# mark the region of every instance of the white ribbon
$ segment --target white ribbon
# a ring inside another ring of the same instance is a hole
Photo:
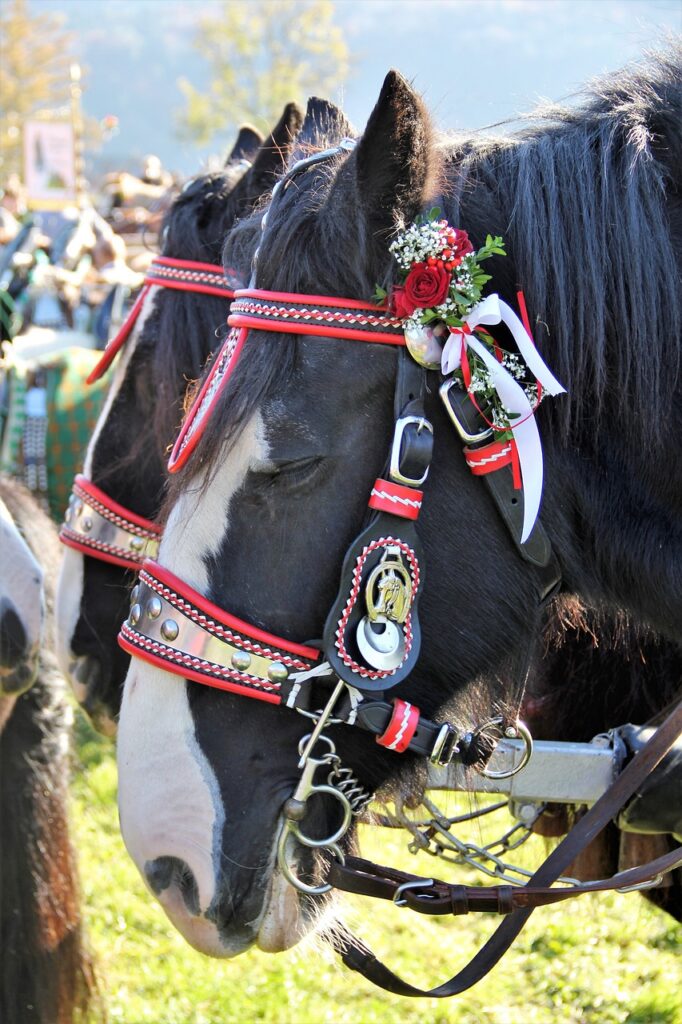
[[[543,486],[543,466],[541,442],[531,405],[522,387],[481,341],[472,335],[454,328],[443,350],[441,364],[443,374],[447,375],[458,369],[461,363],[462,342],[474,351],[484,363],[491,376],[493,384],[506,410],[519,416],[510,420],[510,427],[516,444],[523,487],[524,509],[521,542],[525,542],[530,534],[538,515]],[[493,293],[477,304],[462,321],[472,330],[481,325],[495,325],[501,322],[508,327],[513,336],[521,356],[533,375],[547,394],[554,396],[566,391],[555,378],[540,356],[523,324],[511,307]]]

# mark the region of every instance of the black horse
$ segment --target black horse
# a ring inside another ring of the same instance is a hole
[[[18,690],[16,673],[0,677],[0,946],[3,952],[0,973],[0,1018],[7,1024],[70,1024],[74,1021],[100,1019],[93,965],[84,940],[76,862],[69,835],[68,816],[69,737],[72,716],[47,638],[43,636],[37,666],[33,666],[32,649],[24,647],[30,670],[22,675]],[[28,492],[14,481],[0,480],[0,497],[45,572],[42,583],[50,628],[58,550],[55,528]],[[40,608],[41,598],[33,593],[35,570],[31,568],[27,579],[13,578],[12,591],[21,613],[22,588]],[[1,584],[12,553],[7,538],[3,537]],[[16,648],[17,624],[12,622],[12,644],[3,646],[3,659]],[[22,632],[31,635],[31,615]]]
[[[510,301],[520,283],[535,314],[538,346],[570,396],[538,409],[546,468],[542,520],[562,569],[564,589],[590,604],[622,609],[674,642],[680,642],[680,482],[682,463],[672,443],[680,425],[679,386],[682,94],[679,52],[668,52],[644,66],[600,82],[579,107],[540,111],[526,128],[503,140],[436,141],[422,103],[400,76],[389,73],[362,140],[352,154],[342,151],[302,172],[273,202],[263,231],[260,216],[231,232],[224,259],[245,266],[258,250],[256,286],[280,296],[344,296],[369,301],[377,284],[389,286],[395,273],[387,246],[395,229],[410,223],[439,192],[450,224],[465,227],[477,247],[492,233],[505,236],[510,257],[489,261],[495,289]],[[219,609],[280,637],[298,644],[320,637],[338,588],[343,555],[362,527],[368,496],[384,465],[394,425],[395,350],[339,340],[250,330],[235,368],[172,499],[159,558],[164,568],[157,592],[181,609],[187,584],[212,602],[193,596],[192,616],[237,628]],[[186,683],[158,667],[157,646],[140,646],[155,668],[136,660],[126,681],[119,739],[120,811],[125,844],[169,915],[192,945],[214,955],[235,955],[255,942],[272,951],[295,943],[312,918],[273,865],[281,808],[296,786],[301,719],[276,706]],[[519,555],[481,482],[472,479],[437,394],[434,376],[425,406],[437,438],[419,526],[429,577],[421,598],[422,650],[409,680],[393,692],[462,733],[497,715],[515,721],[527,655],[539,628],[536,578]],[[401,761],[354,728],[329,728],[344,763],[372,790],[397,775]],[[189,678],[201,677],[204,645],[180,660]],[[320,800],[308,816],[327,834],[333,810]],[[299,873],[314,879],[313,856],[301,850]],[[171,642],[178,623],[171,618],[160,635]],[[132,629],[142,614],[137,605],[128,622]]]
[[[184,391],[188,381],[196,379],[217,342],[215,330],[224,324],[230,303],[221,296],[160,288],[149,292],[137,328],[127,343],[87,453],[84,474],[115,502],[150,521],[157,515],[165,492],[167,447],[181,418]],[[67,549],[63,559],[58,596],[58,648],[62,670],[70,679],[78,699],[101,732],[114,733],[129,658],[116,644],[116,634],[127,607],[133,574],[124,567]],[[194,178],[173,203],[166,217],[162,235],[164,256],[219,265],[224,237],[237,218],[249,212],[264,193],[270,190],[282,169],[303,117],[296,106],[290,103],[269,138],[263,141],[251,127],[242,129],[223,171]]]

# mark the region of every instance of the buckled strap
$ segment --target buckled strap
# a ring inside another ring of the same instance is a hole
[[[335,888],[361,895],[398,902],[419,913],[431,916],[458,915],[481,912],[507,915],[518,909],[533,909],[562,902],[570,898],[589,893],[635,888],[682,865],[682,847],[678,847],[659,858],[618,873],[612,877],[559,888],[544,886],[512,886],[507,884],[495,886],[468,886],[419,877],[375,864],[364,859],[347,855],[343,864],[333,859],[328,866],[327,879]]]
[[[464,969],[442,985],[430,990],[424,990],[405,982],[379,961],[366,946],[348,932],[334,935],[333,943],[345,964],[381,988],[404,996],[446,998],[467,990],[483,978],[502,957],[526,923],[536,904],[532,902],[532,893],[555,891],[549,888],[588,844],[608,823],[654,769],[682,732],[682,702],[665,720],[650,740],[635,756],[606,792],[580,820],[518,893],[527,892],[531,902],[525,905],[518,904]],[[616,876],[617,884],[606,888],[627,888],[645,881],[682,863],[682,847],[654,861]],[[464,895],[457,889],[451,901],[452,906],[460,906]],[[403,899],[408,902],[407,891],[421,891],[404,888]],[[581,886],[579,891],[601,891]],[[600,882],[586,884],[600,886]]]
[[[513,470],[508,462],[501,460],[501,466],[494,472],[486,473],[483,478],[520,554],[523,559],[533,565],[538,585],[539,602],[544,605],[557,591],[561,582],[561,572],[545,529],[538,518],[529,537],[523,544],[520,540],[523,520],[523,491],[515,487]],[[482,414],[473,404],[466,392],[455,386],[441,392],[446,409],[461,436],[469,442],[465,451],[472,455],[490,445],[490,434]]]
[[[458,751],[457,742],[458,736],[455,730],[447,723],[437,723],[419,716],[418,722],[407,745],[401,748],[399,752],[409,751],[414,754],[426,757],[441,765],[447,764]],[[395,706],[393,702],[365,699],[358,706],[355,724],[379,737],[386,734],[394,718]]]

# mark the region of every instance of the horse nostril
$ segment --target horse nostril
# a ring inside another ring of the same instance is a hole
[[[0,666],[7,668],[14,668],[28,654],[28,638],[24,627],[13,605],[9,602],[3,601],[0,605]]]
[[[173,886],[177,887],[189,912],[194,915],[199,915],[199,901],[198,888],[195,877],[188,865],[181,859],[170,856],[163,856],[151,861],[147,861],[144,866],[144,874],[151,889],[157,897],[165,890]]]

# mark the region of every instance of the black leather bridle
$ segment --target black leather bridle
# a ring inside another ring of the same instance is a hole
[[[146,561],[119,642],[132,654],[193,681],[309,713],[310,680],[347,689],[345,704],[319,714],[300,761],[305,771],[309,753],[333,709],[334,720],[371,730],[386,749],[419,753],[442,765],[470,755],[471,738],[457,734],[450,724],[427,722],[407,700],[384,700],[385,693],[408,677],[418,659],[420,643],[418,604],[424,581],[424,561],[416,529],[432,452],[433,428],[425,413],[427,371],[415,363],[403,345],[401,325],[386,308],[346,299],[273,293],[255,288],[255,274],[250,288],[236,292],[228,322],[232,330],[187,415],[171,459],[171,469],[179,468],[191,455],[239,357],[249,328],[346,339],[399,346],[394,402],[394,429],[385,473],[373,485],[366,524],[345,555],[338,594],[328,616],[320,652],[313,645],[295,644],[258,629],[217,607],[154,562]],[[510,915],[464,970],[436,990],[424,991],[399,980],[351,935],[342,935],[334,941],[346,964],[382,987],[402,995],[446,997],[465,990],[486,974],[513,941],[534,908],[586,892],[637,886],[682,863],[682,849],[604,881],[556,890],[550,887],[577,854],[611,819],[674,742],[682,727],[682,707],[678,707],[604,795],[524,886],[464,887],[409,875],[343,855],[332,841],[311,843],[334,850],[327,872],[328,886],[302,890],[320,893],[330,886],[403,903],[420,913],[467,913],[476,910]],[[532,567],[539,613],[561,586],[560,571],[547,534],[538,520],[526,541],[521,541],[522,499],[509,465],[503,462],[484,477],[519,555]],[[485,419],[466,395],[444,382],[440,392],[449,416],[464,441],[467,461],[474,472],[494,456]],[[272,198],[311,165],[343,153],[345,145],[300,162],[281,180]],[[306,802],[295,797],[284,806],[288,821],[300,820]],[[305,790],[330,792],[333,785]]]

